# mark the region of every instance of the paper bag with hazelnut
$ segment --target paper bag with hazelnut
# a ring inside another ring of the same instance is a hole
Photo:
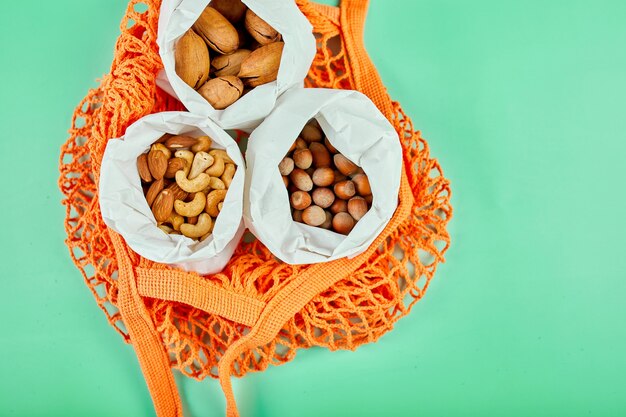
[[[179,99],[190,112],[211,118],[222,128],[252,129],[271,111],[278,96],[290,88],[302,85],[315,53],[315,42],[310,24],[292,0],[189,0],[164,0],[162,4],[157,41],[165,70],[157,78],[158,85]]]
[[[397,209],[402,160],[402,154],[398,136],[394,128],[367,97],[355,91],[318,89],[299,89],[289,91],[279,98],[275,108],[262,124],[251,133],[246,154],[247,169],[244,202],[244,218],[249,229],[280,259],[291,264],[307,264],[329,261],[344,257],[353,257],[364,251],[384,228]]]
[[[220,272],[230,259],[244,231],[242,216],[245,166],[240,150],[234,140],[213,122],[203,117],[184,112],[165,112],[146,116],[129,127],[122,138],[109,140],[103,157],[99,186],[100,206],[104,222],[122,236],[134,251],[148,259],[204,274]]]

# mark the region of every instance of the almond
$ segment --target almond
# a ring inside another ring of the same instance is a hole
[[[158,194],[155,200],[152,205],[152,211],[157,222],[161,223],[167,221],[172,213],[174,202],[174,197],[173,193],[169,189],[165,189]]]
[[[214,109],[220,110],[227,107],[236,101],[241,95],[243,91],[243,84],[241,80],[234,76],[224,76],[208,80],[198,91],[202,97],[204,97]]]
[[[239,48],[239,36],[234,26],[218,11],[212,7],[208,6],[204,10],[193,25],[193,29],[205,42],[210,48],[221,54],[228,54],[233,52]]]
[[[164,181],[163,179],[159,179],[151,184],[146,194],[146,200],[148,204],[148,206],[151,206],[158,195],[163,189],[164,187]]]
[[[169,160],[168,159],[168,164],[167,169],[164,175],[165,178],[174,178],[177,171],[182,170],[184,170],[186,162],[181,158],[176,157]]]
[[[158,150],[151,150],[148,154],[147,161],[148,163],[148,167],[153,178],[157,180],[162,179],[167,169],[168,163],[168,159],[166,155],[162,152]]]
[[[207,80],[209,76],[210,62],[210,58],[208,49],[204,41],[193,30],[189,30],[176,42],[175,55],[175,70],[178,76],[187,84],[194,89],[200,88]]]
[[[283,50],[284,42],[274,42],[254,50],[241,64],[239,76],[247,86],[254,87],[274,81],[277,77]]]
[[[171,137],[164,142],[164,145],[168,148],[173,151],[185,148],[190,148],[196,144],[198,140],[192,137],[183,135],[177,135]]]
[[[147,158],[148,154],[145,153],[138,156],[137,161],[137,167],[140,178],[145,182],[151,182],[152,180],[153,179],[148,166]]]
[[[173,194],[175,200],[181,200],[185,201],[189,195],[190,194],[180,188],[177,183],[174,182],[166,188]]]

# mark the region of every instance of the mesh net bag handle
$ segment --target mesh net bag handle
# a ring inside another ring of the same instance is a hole
[[[265,308],[248,334],[229,347],[219,362],[219,378],[226,397],[228,417],[239,416],[231,384],[230,372],[234,360],[243,350],[269,343],[288,320],[316,295],[347,275],[368,259],[372,252],[408,215],[413,202],[410,189],[404,176],[401,187],[401,203],[394,218],[368,251],[351,260],[344,259],[310,267],[288,286],[279,292]],[[162,347],[161,338],[150,319],[136,285],[131,268],[120,269],[120,310],[134,346],[158,416],[182,416],[182,408],[166,351]],[[368,1],[358,0],[341,0],[340,21],[354,79],[357,89],[370,97],[387,118],[391,119],[392,113],[391,102],[377,73],[364,48],[362,40]],[[186,292],[202,298],[211,298],[211,288],[194,285],[192,275],[178,273],[177,284],[161,280],[164,298],[186,299],[179,293]],[[219,296],[224,308],[220,313],[239,321],[247,314],[231,293],[224,293]],[[129,265],[130,261],[120,237],[111,232],[120,265]],[[323,7],[320,12],[330,12],[329,8]]]
[[[353,259],[309,266],[291,266],[278,263],[260,243],[241,244],[224,273],[205,277],[176,270],[143,259],[129,249],[120,236],[105,227],[98,209],[97,188],[100,161],[108,138],[121,136],[128,125],[148,113],[182,109],[182,105],[156,88],[154,78],[161,66],[155,43],[160,0],[131,0],[125,17],[110,74],[104,77],[99,88],[90,92],[75,111],[70,138],[62,147],[59,185],[65,197],[67,242],[71,256],[110,322],[135,349],[158,416],[182,416],[182,408],[171,368],[175,367],[188,376],[199,379],[210,376],[219,378],[227,400],[227,414],[232,417],[238,414],[229,377],[290,361],[299,347],[323,346],[333,349],[351,349],[379,338],[422,297],[449,243],[446,225],[451,216],[449,185],[436,161],[430,158],[427,145],[397,104],[391,101],[361,42],[368,1],[343,0],[339,9],[298,0],[298,4],[318,32],[318,52],[306,82],[307,86],[357,89],[368,95],[398,130],[405,155],[398,208],[391,222],[366,252]],[[135,10],[139,2],[149,6],[144,14]],[[422,261],[420,251],[431,259]],[[396,249],[403,255],[396,260]],[[279,345],[287,350],[279,354]]]

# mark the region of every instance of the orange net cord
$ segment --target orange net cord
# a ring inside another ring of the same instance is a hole
[[[131,123],[148,114],[166,110],[182,110],[181,104],[156,87],[155,78],[162,66],[155,43],[160,0],[132,0],[122,23],[111,72],[103,78],[99,87],[91,91],[75,111],[69,140],[62,146],[59,185],[65,197],[67,242],[70,254],[111,325],[135,348],[159,417],[183,415],[170,367],[194,378],[219,377],[226,395],[228,416],[238,415],[229,379],[294,359],[297,349],[319,346],[331,349],[351,349],[378,339],[423,296],[450,242],[446,227],[452,213],[449,184],[436,160],[430,158],[428,146],[397,103],[391,101],[361,42],[367,1],[343,0],[341,9],[297,0],[298,5],[313,25],[317,41],[317,53],[305,83],[307,87],[357,89],[368,95],[398,130],[404,153],[404,170],[396,215],[368,251],[351,260],[345,259],[313,266],[294,266],[281,263],[258,241],[242,242],[224,272],[206,277],[180,271],[143,259],[127,247],[121,237],[106,228],[99,212],[97,187],[100,163],[107,139],[121,136]]]

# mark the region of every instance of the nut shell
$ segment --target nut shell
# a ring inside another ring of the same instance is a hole
[[[299,210],[303,210],[310,206],[312,201],[310,194],[306,192],[302,191],[296,191],[291,195],[290,199],[291,205],[294,209]]]
[[[368,204],[364,198],[359,196],[351,198],[348,202],[348,213],[352,216],[354,220],[359,221],[367,213],[369,209]]]
[[[286,157],[278,164],[279,171],[281,175],[286,176],[290,174],[293,171],[294,167],[294,162],[292,158]]]
[[[193,26],[194,31],[199,35],[210,48],[221,54],[228,54],[233,52],[239,48],[239,36],[234,26],[218,11],[211,6],[207,6],[195,22]]]
[[[355,183],[356,189],[358,194],[362,196],[367,196],[372,194],[370,184],[367,175],[363,174],[357,174],[351,179]]]
[[[323,224],[326,219],[326,215],[324,211],[320,206],[312,205],[305,209],[302,213],[302,218],[303,222],[311,226],[319,226]]]
[[[214,70],[214,75],[218,77],[225,76],[237,76],[241,68],[241,64],[249,55],[251,51],[244,49],[240,49],[228,55],[221,55],[214,58],[211,62],[211,66]]]
[[[358,171],[359,167],[343,155],[341,154],[335,154],[333,158],[335,165],[340,172],[346,176],[350,176]]]
[[[248,7],[240,0],[212,0],[209,5],[215,9],[219,12],[228,20],[233,24],[238,23],[244,16]]]
[[[311,167],[313,160],[312,152],[308,149],[297,149],[293,154],[293,161],[297,167],[305,170]]]
[[[321,142],[323,138],[323,134],[317,123],[310,122],[305,125],[300,135],[306,142]]]
[[[335,194],[328,188],[317,188],[312,192],[312,197],[315,204],[323,208],[327,208],[331,206],[335,200]]]
[[[210,62],[210,57],[208,48],[202,38],[192,30],[189,30],[177,41],[174,54],[175,56],[175,71],[180,78],[193,89],[198,89],[206,82],[209,76]]]
[[[329,209],[331,213],[336,214],[342,212],[347,212],[348,210],[347,205],[347,201],[346,200],[338,199],[338,197],[330,207]]]
[[[303,169],[295,168],[290,175],[291,183],[297,188],[302,191],[311,191],[313,187],[313,183],[311,178]]]
[[[208,80],[198,91],[198,93],[209,102],[214,109],[219,110],[224,109],[239,99],[243,91],[244,86],[240,79],[234,76],[225,76]]]
[[[332,185],[334,182],[334,171],[329,167],[320,167],[313,172],[312,179],[313,182],[316,186],[325,187]]]
[[[245,16],[245,28],[255,41],[256,40],[260,45],[264,45],[281,40],[281,35],[271,26],[250,9],[248,9]]]
[[[341,199],[348,200],[354,196],[356,192],[355,186],[353,182],[349,180],[345,180],[335,184],[334,189],[335,195]]]
[[[247,86],[254,87],[274,81],[277,77],[283,50],[284,42],[274,42],[259,48],[250,53],[246,59],[241,64],[239,76]]]
[[[333,217],[332,226],[334,230],[338,233],[346,235],[352,230],[355,224],[354,220],[350,214],[344,212],[340,212]]]
[[[327,148],[321,143],[315,142],[309,144],[309,148],[312,154],[313,160],[313,164],[316,168],[325,167],[331,166],[332,159],[330,154]]]

